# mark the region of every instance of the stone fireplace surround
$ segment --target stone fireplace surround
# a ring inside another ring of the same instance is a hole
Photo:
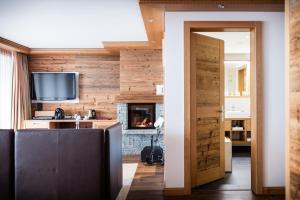
[[[139,155],[142,150],[145,146],[150,146],[151,135],[153,135],[157,134],[157,130],[155,129],[128,129],[128,104],[126,103],[118,103],[117,106],[117,119],[122,125],[123,141],[122,143],[123,155]],[[156,103],[156,109],[155,111],[156,115],[156,119],[160,116],[164,116],[164,105],[161,103]],[[157,144],[164,148],[163,138],[163,134],[164,132],[162,129],[162,131]]]

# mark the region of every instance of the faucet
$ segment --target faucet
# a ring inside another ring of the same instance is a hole
[[[231,111],[235,111],[235,106],[233,104],[231,107]]]

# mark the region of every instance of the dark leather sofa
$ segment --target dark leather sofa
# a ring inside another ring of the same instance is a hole
[[[14,131],[12,130],[0,130],[0,199],[3,200],[8,200],[13,199],[14,189]]]
[[[17,200],[98,200],[100,199],[107,200],[116,198],[122,186],[122,140],[121,125],[117,124],[106,129],[61,129],[39,130],[20,130],[16,132],[14,146],[14,178],[14,198]]]

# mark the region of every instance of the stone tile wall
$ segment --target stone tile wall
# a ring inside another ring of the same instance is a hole
[[[117,118],[120,123],[122,123],[123,141],[122,148],[123,146],[123,155],[139,155],[142,150],[145,146],[150,146],[151,144],[151,135],[156,135],[158,130],[154,129],[143,129],[145,130],[137,129],[128,129],[128,104],[124,103],[119,103],[117,106]],[[163,104],[156,103],[156,119],[160,116],[164,116],[164,108]],[[159,145],[164,148],[163,137],[163,135],[164,131],[162,130],[158,140],[157,145]]]

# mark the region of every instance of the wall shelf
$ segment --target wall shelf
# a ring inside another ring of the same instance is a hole
[[[164,97],[165,96],[153,95],[143,95],[125,94],[120,94],[122,95],[117,95],[115,98],[115,102],[120,103],[163,103]]]
[[[251,119],[247,119],[243,118],[239,119],[237,118],[233,118],[235,119],[225,119],[224,125],[225,137],[229,137],[232,142],[232,145],[235,146],[250,146],[251,144]],[[234,130],[233,131],[234,127],[242,127],[242,129],[240,130]]]

